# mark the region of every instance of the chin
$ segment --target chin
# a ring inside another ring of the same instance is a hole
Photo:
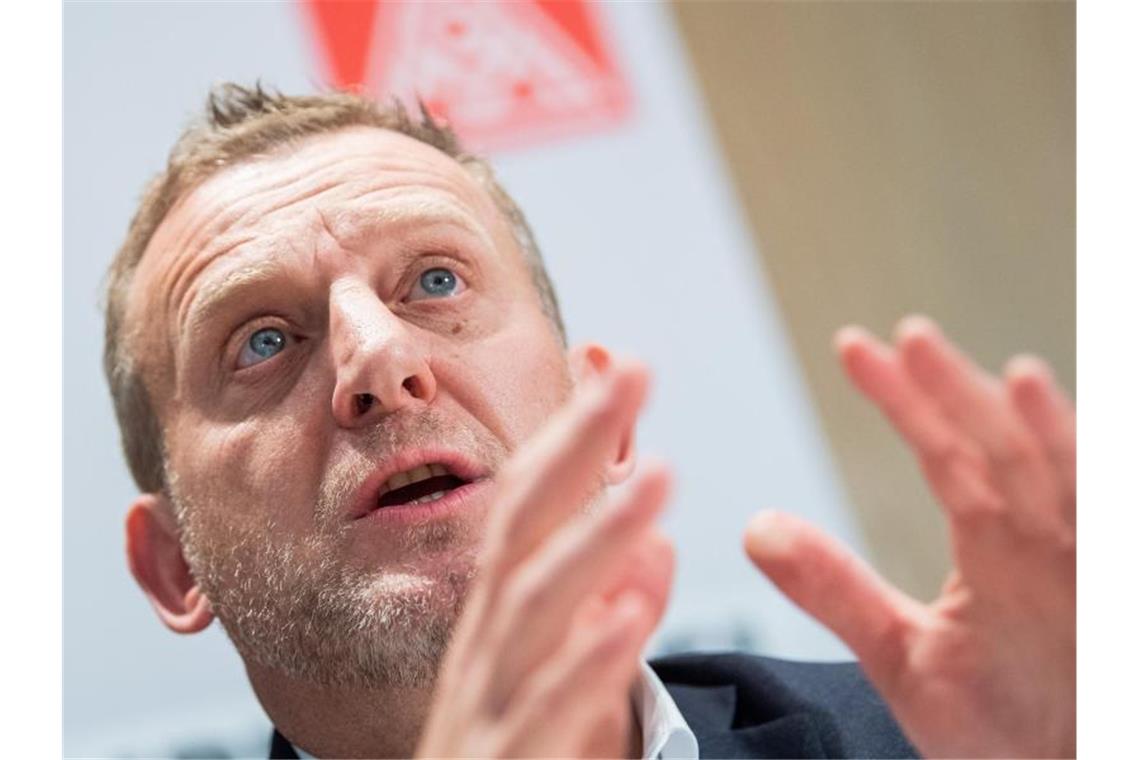
[[[400,600],[405,607],[429,609],[453,609],[461,605],[477,572],[476,553],[473,548],[452,546],[445,550],[425,551],[403,554],[393,566],[375,571],[368,593],[377,604],[390,606],[393,601]]]

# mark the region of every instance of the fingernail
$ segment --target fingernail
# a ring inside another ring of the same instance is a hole
[[[1006,375],[1010,377],[1021,375],[1036,376],[1052,381],[1054,376],[1051,366],[1041,358],[1031,354],[1020,354],[1011,358],[1006,365]]]
[[[833,347],[838,352],[842,352],[845,346],[851,343],[866,340],[872,338],[871,333],[861,326],[852,324],[844,326],[835,333],[833,340]]]
[[[912,314],[906,316],[898,322],[894,332],[896,340],[900,340],[910,336],[925,334],[940,336],[942,331],[933,320],[923,314]]]

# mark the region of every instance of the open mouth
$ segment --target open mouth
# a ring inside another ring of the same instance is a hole
[[[471,482],[452,473],[446,465],[435,463],[422,465],[393,475],[381,486],[377,499],[377,508],[392,506],[430,503],[442,498],[452,491]]]

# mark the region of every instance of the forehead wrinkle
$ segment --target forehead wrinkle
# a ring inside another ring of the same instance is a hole
[[[310,177],[270,174],[259,163],[238,165],[211,177],[185,194],[168,213],[167,219],[182,215],[189,215],[192,221],[165,248],[177,251],[200,247],[198,241],[203,238],[213,239],[239,227],[246,218],[266,215],[289,203],[288,199],[281,201],[280,196],[287,193],[291,186],[305,182]],[[294,199],[299,200],[327,189],[336,183],[328,182]],[[254,173],[246,177],[238,172],[256,168]],[[167,226],[165,219],[160,228]]]
[[[317,212],[327,230],[343,248],[355,248],[372,237],[383,237],[388,233],[411,227],[452,226],[474,235],[488,248],[494,247],[485,226],[461,203],[451,198],[441,198],[434,194],[419,193],[411,194],[404,188],[385,188],[363,192],[340,208],[321,207]],[[369,201],[380,200],[379,204]]]
[[[246,166],[250,171],[223,197],[215,200],[214,207],[221,206],[221,211],[212,215],[207,212],[200,227],[210,226],[213,234],[238,227],[249,218],[255,219],[255,227],[282,213],[292,212],[297,206],[326,195],[332,195],[328,202],[333,205],[344,203],[387,191],[404,194],[416,188],[452,194],[446,185],[446,177],[397,160],[377,161],[372,157],[353,155],[331,159],[315,170],[306,167],[302,170],[290,164],[289,157],[270,156]],[[280,160],[286,163],[280,170],[271,171],[269,167]],[[261,202],[241,203],[259,196]],[[304,188],[299,192],[293,192],[298,184]],[[197,236],[196,228],[188,237]]]
[[[468,209],[481,207],[486,212],[489,199],[480,182],[457,164],[440,167],[426,167],[410,157],[386,155],[382,158],[356,153],[328,158],[315,172],[308,167],[294,165],[306,148],[294,148],[295,152],[268,154],[209,178],[186,196],[187,204],[205,195],[209,199],[197,222],[190,225],[173,242],[173,250],[193,248],[197,240],[204,236],[214,237],[239,228],[251,217],[256,220],[252,227],[264,226],[272,218],[300,204],[339,190],[347,191],[341,197],[333,199],[333,204],[360,202],[370,197],[407,194],[415,188],[446,195],[452,204],[429,198],[420,202],[422,209],[408,208],[385,209],[377,215],[380,223],[403,224],[413,220],[406,216],[444,215],[448,211],[456,218],[446,220],[475,233],[486,246],[493,247],[487,230]],[[172,294],[179,299],[187,278],[194,276],[201,267],[174,267],[166,273]],[[217,181],[228,176],[230,183],[227,191],[217,198]],[[317,216],[334,219],[341,214],[333,209],[321,208]],[[291,192],[296,185],[316,183],[299,194]],[[378,175],[391,174],[384,182],[386,187],[377,188]],[[462,196],[475,195],[471,198],[456,196],[453,187],[463,191]],[[316,149],[317,143],[309,143],[307,150]],[[353,166],[354,171],[345,171],[345,164]],[[433,200],[439,208],[430,208]]]
[[[201,248],[198,255],[184,256],[181,267],[176,261],[166,273],[165,279],[171,281],[168,289],[177,311],[176,323],[180,325],[185,320],[188,302],[186,294],[192,291],[194,281],[220,258],[253,241],[270,244],[280,236],[280,231],[265,228],[269,219],[277,213],[336,189],[338,182],[330,181],[318,185],[298,195],[288,195],[288,189],[306,178],[296,177],[266,188],[272,195],[263,202],[250,204],[244,209],[239,206],[225,206],[217,214],[208,208],[200,222],[182,238],[185,242],[185,248],[193,247],[196,238],[208,234],[214,237],[230,232],[239,236],[205,255],[201,253],[209,247],[208,243]],[[224,203],[224,197],[211,204],[216,208],[219,203]],[[255,219],[253,223],[242,227],[246,219]]]
[[[184,257],[181,263],[177,262],[167,271],[167,279],[171,280],[168,290],[179,320],[183,317],[188,300],[186,296],[193,293],[197,279],[221,259],[257,240],[257,235],[248,234],[220,241],[213,251],[195,256]]]
[[[356,184],[332,178],[298,195],[288,194],[289,186],[304,180],[311,181],[312,177],[280,182],[267,202],[242,209],[227,208],[217,215],[203,214],[206,218],[183,237],[189,247],[202,234],[220,235],[227,231],[240,229],[246,219],[256,219],[238,245],[259,237],[272,239],[280,231],[272,228],[277,216],[295,212],[297,205],[312,201],[321,227],[325,227],[344,248],[345,241],[384,232],[385,228],[412,225],[451,224],[476,234],[485,245],[492,245],[484,227],[460,200],[445,190],[446,198],[433,197],[443,188],[421,185],[427,192],[411,191],[406,183],[383,188],[367,187],[343,197],[336,197],[318,205],[316,199],[339,190],[346,190]],[[174,277],[170,290],[178,300],[189,286],[187,280],[196,277],[217,258],[230,252],[236,246],[229,245],[213,253],[198,266],[174,267],[167,274]],[[395,198],[378,206],[366,205],[372,199],[384,200]],[[327,229],[326,219],[333,221],[333,229]]]
[[[204,261],[195,256],[180,256],[173,242],[164,244],[161,236],[157,233],[143,253],[137,273],[132,282],[127,311],[128,324],[126,341],[128,354],[136,367],[155,384],[176,375],[177,355],[172,324],[162,325],[167,320],[162,317],[170,312],[173,305],[177,306],[174,289],[192,273],[199,272],[220,256],[253,240],[253,236],[233,237],[222,241],[218,248]],[[166,355],[170,361],[152,359],[143,363],[137,349],[147,332],[161,345],[165,341]],[[140,289],[146,278],[142,270],[158,269],[152,276],[157,279],[157,286]],[[183,240],[187,235],[180,235],[175,240]],[[160,257],[168,265],[163,269]]]
[[[326,171],[306,174],[298,171],[280,173],[267,171],[265,160],[255,160],[215,175],[189,192],[167,217],[175,216],[181,210],[184,214],[198,202],[205,201],[191,216],[192,221],[166,248],[174,251],[207,250],[210,241],[231,232],[241,232],[243,225],[248,227],[242,238],[242,243],[266,232],[255,232],[266,220],[282,211],[336,189],[345,184],[343,180],[332,176],[298,193],[291,192],[295,186],[309,184]],[[193,277],[219,256],[229,252],[234,246],[228,246],[210,254],[206,261],[198,263],[196,255],[185,256],[185,266],[173,266],[165,273],[169,291],[179,299],[188,277]],[[219,182],[230,182],[225,192],[219,192]],[[199,243],[205,237],[207,242]]]

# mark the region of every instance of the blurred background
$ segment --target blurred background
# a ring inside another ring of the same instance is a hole
[[[950,561],[942,522],[906,449],[871,408],[858,402],[833,358],[829,337],[843,323],[858,322],[885,336],[906,312],[928,313],[984,366],[996,373],[1015,351],[1034,351],[1051,362],[1060,381],[1075,394],[1075,164],[1075,3],[1066,2],[680,2],[671,6],[750,232],[849,498],[877,567],[908,592],[927,599],[936,595]]]
[[[418,95],[493,162],[532,222],[562,300],[572,340],[596,339],[646,358],[657,374],[654,396],[640,431],[642,449],[673,461],[680,485],[665,526],[678,542],[679,566],[672,606],[652,650],[741,648],[782,657],[832,659],[848,656],[841,644],[786,602],[748,566],[738,549],[740,529],[754,509],[776,505],[815,520],[853,546],[905,590],[924,599],[935,595],[949,563],[942,520],[904,446],[846,383],[830,351],[832,332],[857,321],[884,335],[908,311],[926,312],[992,371],[1014,352],[1030,349],[1052,362],[1062,382],[1075,391],[1075,15],[1073,3],[597,3],[532,0],[514,3],[65,3],[64,751],[68,756],[265,756],[269,726],[247,686],[240,662],[218,627],[183,639],[163,630],[130,578],[123,557],[122,518],[134,490],[124,465],[99,359],[103,339],[98,290],[146,180],[163,166],[167,150],[217,81],[264,82],[291,93],[353,83],[374,94]]]

